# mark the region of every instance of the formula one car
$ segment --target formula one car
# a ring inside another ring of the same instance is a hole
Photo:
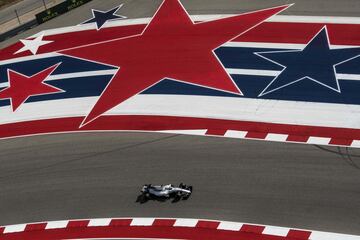
[[[142,187],[141,191],[141,195],[138,197],[137,202],[143,203],[147,201],[148,200],[154,200],[165,201],[168,199],[173,199],[172,202],[176,202],[182,199],[183,200],[187,200],[190,196],[192,193],[193,188],[192,186],[188,186],[182,183],[177,187],[173,186],[172,184],[164,185],[155,185],[147,184]]]

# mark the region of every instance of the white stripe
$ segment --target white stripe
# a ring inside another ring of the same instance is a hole
[[[3,233],[8,233],[23,232],[25,230],[26,224],[20,224],[16,225],[6,226]]]
[[[360,140],[353,140],[352,144],[350,145],[353,147],[360,147]]]
[[[125,115],[144,115],[179,116],[220,119],[265,122],[317,126],[324,126],[354,128],[360,128],[360,105],[350,105],[308,102],[269,100],[243,98],[203,96],[155,95],[137,95],[112,109],[107,113],[110,115],[116,115],[120,114]]]
[[[218,227],[216,228],[220,230],[239,231],[243,225],[242,223],[234,222],[221,221]]]
[[[226,132],[224,136],[226,137],[233,138],[245,138],[245,136],[246,136],[248,132],[246,131],[241,131],[230,130],[226,131]]]
[[[281,72],[282,71],[265,70],[247,69],[239,69],[230,68],[226,69],[229,74],[236,75],[251,75],[260,76],[270,76],[274,77],[280,74]]]
[[[84,77],[101,76],[108,75],[112,75],[116,74],[117,70],[116,69],[114,70],[108,70],[92,71],[80,72],[74,73],[62,74],[52,75],[47,78],[46,81],[60,80],[76,78]],[[0,88],[8,87],[10,83],[6,82],[2,82],[4,83],[0,83]]]
[[[360,74],[336,74],[337,78],[340,80],[353,80],[360,81]]]
[[[224,44],[221,46],[226,47],[233,47],[252,48],[262,48],[281,49],[300,50],[304,48],[307,45],[305,44],[301,44],[281,43],[276,43],[258,42],[228,42]]]
[[[82,72],[63,74],[53,75],[48,77],[47,80],[59,80],[72,78],[85,77],[97,76],[108,75],[112,75],[116,74],[117,70],[118,69],[110,69],[112,70],[108,70],[90,71]]]
[[[239,69],[230,68],[226,69],[229,74],[236,75],[241,75],[260,76],[269,76],[274,77],[278,76],[281,72],[281,71],[268,70],[248,69]],[[360,81],[360,74],[336,74],[336,76],[338,79],[339,80],[349,80]]]
[[[253,99],[245,98],[173,95],[172,95],[138,95],[131,98],[107,112],[107,115],[142,115],[165,116],[190,117],[220,119],[289,124],[315,126],[336,127],[360,129],[360,106],[356,105],[351,105],[307,102]],[[13,112],[10,106],[0,107],[0,124],[41,119],[82,116],[87,115],[89,111],[98,99],[98,97],[84,97],[82,98],[64,99],[40,102],[24,103],[17,111]],[[243,137],[245,133],[228,131],[224,136],[235,137]]]
[[[294,50],[300,50],[304,49],[307,45],[307,44],[284,43],[278,43],[258,42],[228,42],[224,44],[221,46],[226,47],[233,47],[254,48],[268,48],[275,49]],[[336,49],[353,48],[357,48],[360,46],[354,45],[331,45],[331,49]]]
[[[266,21],[271,22],[284,22],[305,23],[327,23],[346,24],[360,24],[360,18],[358,17],[352,17],[332,16],[313,16],[287,15],[276,15],[272,17],[271,17]]]
[[[343,17],[321,16],[307,16],[285,15],[276,15],[266,20],[268,22],[279,22],[318,23],[331,23],[354,24],[360,24],[360,17]],[[79,31],[92,30],[97,28],[94,24],[86,24],[84,25],[80,25],[68,27],[46,30],[36,34],[31,37],[35,37],[41,35],[43,32],[45,37],[46,36],[65,33]],[[112,27],[132,25],[142,24],[146,24],[150,22],[151,18],[138,18],[134,19],[125,19],[117,21],[109,21],[104,24],[103,28]],[[207,21],[221,18],[225,17],[234,16],[234,14],[213,14],[211,15],[192,15],[191,18],[195,21]]]
[[[205,135],[207,131],[206,129],[202,129],[198,130],[171,130],[159,131],[157,132],[164,133],[178,134],[191,135]]]
[[[263,232],[263,234],[278,236],[286,237],[289,231],[289,228],[278,227],[272,226],[266,226]]]
[[[52,75],[47,78],[46,81],[59,80],[70,79],[74,78],[87,77],[97,76],[112,75],[116,74],[117,70],[118,69],[113,69],[109,70],[89,71],[82,72],[63,74]],[[230,74],[233,75],[239,75],[262,76],[269,76],[274,77],[280,74],[282,72],[280,71],[266,70],[244,69],[239,69],[229,68],[225,70]],[[338,74],[336,75],[339,80],[349,80],[360,81],[360,74]],[[8,82],[2,82],[4,83],[0,83],[0,88],[8,87],[9,86]]]
[[[69,221],[65,220],[63,221],[56,221],[48,222],[46,228],[44,229],[55,229],[66,228]]]
[[[102,219],[91,219],[89,222],[88,227],[104,226],[109,226],[110,223],[112,219],[110,218],[104,218]]]
[[[277,141],[282,142],[286,141],[286,140],[288,136],[287,134],[278,134],[271,133],[267,134],[267,135],[265,139],[269,141]]]
[[[309,239],[312,240],[360,240],[360,236],[351,235],[339,234],[333,233],[321,232],[313,231],[310,236]]]
[[[151,226],[153,223],[155,219],[153,218],[134,218],[131,223],[130,226]]]
[[[309,144],[316,144],[325,145],[329,144],[329,143],[331,139],[331,138],[315,137],[310,137],[307,142]]]
[[[178,227],[195,227],[197,225],[198,221],[197,219],[177,219],[174,224],[173,226]]]
[[[54,52],[52,52],[50,53],[41,54],[37,55],[33,55],[27,56],[16,58],[5,60],[1,60],[0,62],[0,66],[2,65],[14,63],[22,61],[28,61],[33,60],[46,58],[51,57],[61,56],[62,55]]]
[[[360,24],[360,17],[332,16],[312,16],[292,15],[275,15],[264,21],[267,22],[279,22],[302,23],[325,23],[346,24]],[[204,15],[206,14],[202,15],[190,15],[194,22],[195,21],[205,21],[214,20],[216,19],[234,16],[237,14],[220,14],[222,15],[214,14]]]

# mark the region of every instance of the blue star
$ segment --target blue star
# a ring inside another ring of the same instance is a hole
[[[98,10],[92,9],[93,18],[90,19],[82,23],[83,24],[92,23],[96,23],[97,30],[100,30],[103,25],[108,21],[118,19],[123,19],[127,17],[115,14],[123,5],[122,3],[121,5],[114,8],[106,12]]]
[[[255,54],[284,68],[278,76],[273,79],[270,83],[259,95],[260,97],[275,91],[303,80],[310,80],[315,82],[336,92],[341,93],[339,82],[336,76],[336,66],[356,58],[360,53],[360,48],[331,49],[330,46],[327,29],[325,25],[314,37],[303,50],[276,51],[270,52],[259,52]]]

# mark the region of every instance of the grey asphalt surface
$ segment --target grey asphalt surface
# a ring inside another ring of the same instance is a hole
[[[309,145],[287,144],[219,138],[143,133],[88,133],[45,136],[4,140],[0,141],[0,164],[1,168],[0,187],[1,191],[0,204],[0,225],[37,221],[81,218],[114,217],[178,217],[215,219],[256,223],[349,233],[360,234],[360,150],[351,149],[346,155],[346,149],[328,148],[323,149]],[[182,182],[193,185],[195,191],[189,200],[177,203],[151,201],[142,205],[135,202],[142,185],[147,183],[160,184],[172,183],[178,184]]]
[[[0,225],[49,220],[108,217],[182,217],[215,219],[294,227],[353,234],[360,234],[360,150],[331,147],[324,148],[310,145],[287,144],[217,138],[141,133],[91,133],[42,136],[4,140],[0,140]],[[78,24],[91,16],[89,8],[107,9],[124,1],[125,7],[118,13],[131,17],[145,17],[153,14],[161,1],[155,0],[99,1],[95,0],[61,17],[57,18],[18,36],[22,38],[44,29]],[[181,182],[194,185],[194,193],[189,200],[173,204],[169,202],[151,202],[141,205],[135,202],[140,187],[146,183],[162,184],[169,183],[177,184]],[[191,14],[208,13],[233,13],[264,8],[290,1],[230,0],[219,1],[183,0],[184,4]],[[358,15],[360,8],[358,0],[337,1],[329,0],[296,0],[297,5],[287,12],[288,14],[329,15],[351,16]]]
[[[360,0],[269,0],[205,0],[181,0],[182,3],[190,14],[225,14],[238,13],[266,8],[284,4],[295,3],[291,8],[281,13],[282,14],[321,16],[345,16],[360,17]],[[94,0],[78,8],[61,16],[18,35],[15,37],[0,43],[0,49],[10,45],[16,42],[20,39],[24,39],[36,33],[46,29],[51,29],[60,27],[77,25],[92,17],[90,9],[106,10],[124,3],[123,8],[118,13],[129,18],[152,17],[162,0],[108,0],[104,1],[98,0]],[[35,0],[25,0],[28,1],[37,1]]]
[[[24,14],[33,10],[40,7],[44,6],[45,9],[44,3],[47,4],[53,1],[51,0],[25,0],[12,5],[7,7],[0,10],[0,23],[2,23],[10,20],[14,18],[16,18],[15,10],[17,11],[19,15]]]

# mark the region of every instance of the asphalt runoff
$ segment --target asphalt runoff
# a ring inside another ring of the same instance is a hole
[[[109,217],[174,217],[215,219],[311,229],[335,232],[359,234],[360,212],[360,150],[297,144],[272,143],[268,142],[219,138],[145,133],[85,133],[41,136],[4,140],[0,141],[0,164],[1,168],[0,187],[1,191],[0,204],[0,225],[49,220]],[[143,184],[177,184],[181,182],[194,186],[194,192],[188,200],[176,203],[151,201],[141,204],[135,202]]]
[[[327,16],[336,16],[359,17],[360,7],[360,1],[356,0],[341,0],[343,1],[334,0],[247,0],[181,0],[184,6],[190,14],[233,14],[262,9],[279,5],[295,3],[291,8],[281,13],[283,15],[287,14],[294,15]],[[20,39],[24,39],[43,30],[76,25],[92,17],[91,9],[103,10],[107,10],[124,3],[123,7],[118,13],[124,15],[130,18],[152,17],[163,0],[110,0],[104,1],[98,0],[94,0],[76,9],[29,30],[1,43],[0,41],[0,49],[10,45],[16,42]],[[8,17],[4,13],[4,17]]]
[[[332,147],[324,147],[309,145],[276,143],[219,138],[143,133],[88,133],[84,134],[67,134],[40,136],[5,140],[0,140],[0,225],[63,219],[114,217],[176,217],[214,219],[244,222],[354,234],[360,234],[360,150]],[[235,13],[259,9],[293,2],[297,4],[282,14],[304,15],[357,16],[360,9],[360,2],[356,0],[337,1],[331,0],[264,1],[256,0],[246,1],[226,0],[222,1],[212,0],[184,0],[183,3],[190,14]],[[126,3],[119,13],[131,18],[152,16],[161,2],[157,0],[100,1],[95,0],[90,3],[0,44],[4,46],[42,30],[78,24],[91,16],[91,8],[106,10],[121,3]],[[146,183],[163,184],[182,182],[193,185],[195,191],[189,200],[176,203],[150,201],[142,205],[135,202],[142,185]]]

